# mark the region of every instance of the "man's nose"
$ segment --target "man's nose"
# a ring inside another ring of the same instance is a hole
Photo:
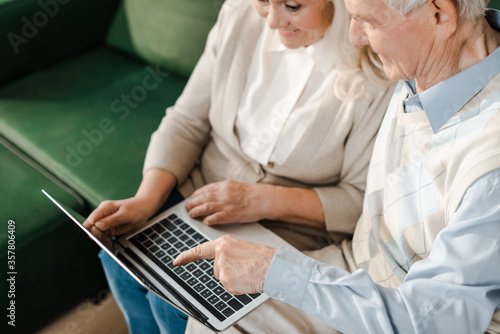
[[[369,41],[366,34],[362,23],[354,19],[351,19],[349,34],[349,38],[351,43],[353,46],[358,48],[365,45],[369,45]]]

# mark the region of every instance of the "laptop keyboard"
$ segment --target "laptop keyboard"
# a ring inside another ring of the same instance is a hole
[[[232,295],[227,292],[219,281],[214,278],[213,267],[214,260],[198,260],[187,265],[178,267],[172,264],[173,260],[182,252],[209,240],[174,214],[172,214],[166,218],[132,237],[130,241],[148,257],[166,272],[189,293],[217,317],[221,322],[261,295],[260,294]]]

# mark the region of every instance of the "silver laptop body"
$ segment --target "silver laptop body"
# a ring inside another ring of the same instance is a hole
[[[213,276],[213,260],[200,260],[182,267],[175,267],[171,263],[177,254],[207,240],[213,240],[223,235],[230,234],[249,241],[278,248],[282,245],[292,246],[267,229],[256,223],[248,224],[233,224],[210,227],[190,217],[184,207],[187,199],[153,218],[141,229],[114,239],[108,238],[98,239],[81,224],[86,220],[75,211],[59,202],[42,189],[42,192],[140,284],[155,293],[164,300],[183,312],[215,331],[223,331],[269,298],[265,293],[236,296],[229,294]]]

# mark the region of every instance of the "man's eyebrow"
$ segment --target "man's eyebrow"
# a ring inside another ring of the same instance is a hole
[[[378,20],[374,17],[369,17],[362,15],[358,14],[354,14],[350,13],[351,18],[355,19],[360,21],[369,23],[374,24],[378,23]]]

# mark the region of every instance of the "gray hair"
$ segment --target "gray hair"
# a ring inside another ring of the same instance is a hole
[[[467,20],[471,21],[484,16],[489,0],[454,0],[457,10],[459,17],[463,17]],[[387,6],[400,11],[401,15],[405,16],[413,10],[424,4],[428,0],[384,0]]]

